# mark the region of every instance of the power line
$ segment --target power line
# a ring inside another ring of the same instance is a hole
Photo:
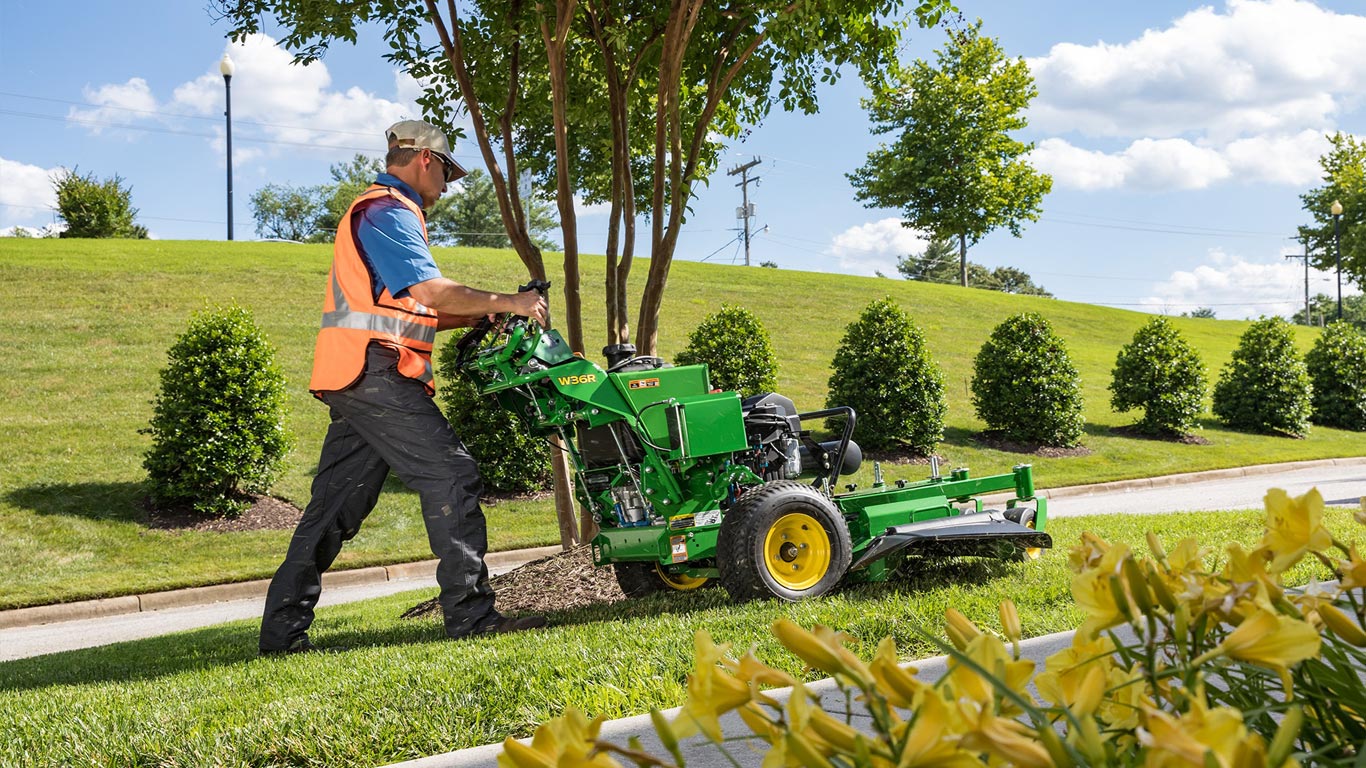
[[[117,110],[141,114],[217,122],[221,119],[217,116],[209,116],[141,109],[36,96],[0,91],[1,96],[95,108]],[[353,131],[271,123],[238,119],[235,123],[242,124],[325,133],[345,134],[370,137],[372,132]]]

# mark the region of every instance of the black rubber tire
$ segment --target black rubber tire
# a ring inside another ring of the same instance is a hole
[[[843,518],[827,498],[806,483],[784,480],[767,483],[746,493],[723,517],[717,548],[721,584],[734,600],[740,601],[769,596],[792,602],[829,593],[840,581],[851,564],[852,548],[848,528]],[[795,589],[789,579],[775,575],[764,552],[769,533],[779,521],[793,514],[805,515],[819,524],[828,540],[829,560],[824,572],[815,583]]]
[[[684,592],[709,586],[710,579],[704,579],[702,584],[684,589],[669,583],[660,574],[657,564],[645,562],[619,562],[613,564],[614,575],[619,586],[627,598],[636,599],[663,592],[667,593]]]
[[[1006,519],[1032,529],[1035,528],[1036,510],[1028,507],[1017,507],[1005,510],[1004,515]],[[1027,562],[1037,559],[1042,551],[1036,550],[1022,550],[1016,549],[1010,560],[1017,562]]]

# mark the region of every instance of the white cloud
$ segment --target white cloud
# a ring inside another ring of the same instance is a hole
[[[900,218],[890,217],[852,227],[835,236],[825,252],[839,260],[839,271],[853,274],[872,275],[878,272],[891,276],[896,274],[896,264],[902,256],[924,252],[928,241],[917,231],[902,226]]]
[[[1288,317],[1304,307],[1304,262],[1285,258],[1269,263],[1250,262],[1240,256],[1215,250],[1208,253],[1208,262],[1188,271],[1177,271],[1155,287],[1154,294],[1140,301],[1146,311],[1174,315],[1210,306],[1221,319],[1238,319],[1277,315]],[[1311,269],[1309,273],[1310,295],[1336,293],[1335,273]],[[1360,292],[1344,284],[1344,295]]]
[[[0,204],[0,226],[25,225],[31,227],[37,227],[50,223],[52,219],[52,211],[56,206],[56,196],[52,181],[53,174],[61,170],[57,168],[46,169],[0,157]]]
[[[1199,189],[1222,183],[1267,183],[1304,186],[1319,178],[1318,158],[1328,149],[1325,135],[1334,132],[1336,120],[1366,100],[1366,22],[1366,16],[1337,14],[1305,0],[1228,0],[1221,10],[1207,5],[1177,18],[1165,28],[1147,30],[1135,40],[1119,44],[1056,44],[1047,55],[1029,60],[1039,93],[1029,113],[1032,128],[1046,135],[1032,155],[1039,168],[1053,175],[1059,187],[1082,189]],[[1085,146],[1085,137],[1129,140],[1123,150],[1101,151]]]
[[[1047,132],[1077,131],[1092,136],[1169,138],[1199,130],[1221,145],[1240,136],[1294,133],[1306,126],[1331,125],[1333,116],[1366,97],[1366,59],[1359,54],[1366,46],[1366,17],[1334,13],[1306,0],[1229,0],[1222,11],[1206,6],[1185,14],[1165,29],[1145,31],[1137,40],[1117,45],[1101,42],[1088,46],[1066,43],[1055,45],[1046,56],[1028,60],[1040,94],[1030,112],[1032,126]]]
[[[228,44],[225,49],[236,66],[231,82],[234,132],[234,161],[244,163],[268,151],[320,149],[364,151],[374,155],[384,151],[383,130],[395,121],[422,116],[415,100],[421,87],[413,78],[395,73],[393,99],[353,87],[343,91],[332,90],[332,77],[323,61],[300,66],[267,35],[254,35],[239,44]],[[70,117],[102,125],[87,126],[96,133],[107,124],[183,124],[182,116],[218,116],[224,111],[224,85],[216,59],[201,76],[177,86],[168,100],[159,102],[144,79],[135,77],[122,84],[109,84],[85,89],[85,98],[99,107],[71,110]],[[222,125],[213,125],[210,129],[215,136],[210,143],[221,153],[225,143]],[[204,130],[196,120],[195,130]]]
[[[1121,151],[1114,153],[1082,149],[1061,138],[1049,138],[1038,143],[1030,158],[1037,168],[1052,175],[1058,186],[1086,190],[1110,189],[1124,187],[1143,189],[1201,189],[1223,181],[1238,183],[1272,183],[1302,186],[1313,183],[1319,176],[1318,158],[1329,149],[1324,131],[1310,129],[1291,135],[1271,135],[1238,139],[1219,149],[1198,145],[1185,139],[1138,139]]]

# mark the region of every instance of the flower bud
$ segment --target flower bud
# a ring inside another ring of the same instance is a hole
[[[1334,605],[1327,603],[1319,604],[1317,611],[1324,624],[1334,632],[1343,641],[1357,647],[1366,647],[1366,632],[1349,616]]]
[[[945,611],[946,623],[946,630],[950,639],[958,650],[965,650],[970,642],[982,633],[979,629],[957,609],[950,608]]]
[[[1021,626],[1018,612],[1014,603],[1009,600],[1003,600],[998,607],[1003,631],[1006,637],[1013,643],[1018,643],[1021,638]]]

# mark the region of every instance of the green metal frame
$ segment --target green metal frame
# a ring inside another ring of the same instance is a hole
[[[653,562],[669,573],[714,577],[722,505],[740,492],[764,482],[747,467],[732,460],[735,453],[749,450],[738,393],[712,391],[707,366],[699,365],[608,373],[595,363],[573,354],[557,330],[533,331],[524,323],[513,326],[501,346],[484,349],[465,365],[466,375],[539,434],[558,433],[569,450],[578,478],[575,484],[578,501],[593,513],[600,530],[592,542],[594,563]],[[882,483],[880,469],[873,487],[830,496],[848,524],[855,558],[888,527],[983,510],[979,496],[1013,490],[1006,508],[1033,503],[1036,528],[1043,531],[1047,516],[1046,499],[1035,495],[1030,465],[1019,465],[1010,473],[973,479],[966,468],[918,482]],[[576,429],[607,426],[619,422],[638,438],[642,455],[638,463],[624,461],[621,466],[589,470],[576,439]],[[654,514],[641,525],[629,524],[615,514],[613,488],[635,487]],[[885,558],[863,568],[856,578],[878,580],[887,575]],[[589,488],[587,473],[598,479]]]

